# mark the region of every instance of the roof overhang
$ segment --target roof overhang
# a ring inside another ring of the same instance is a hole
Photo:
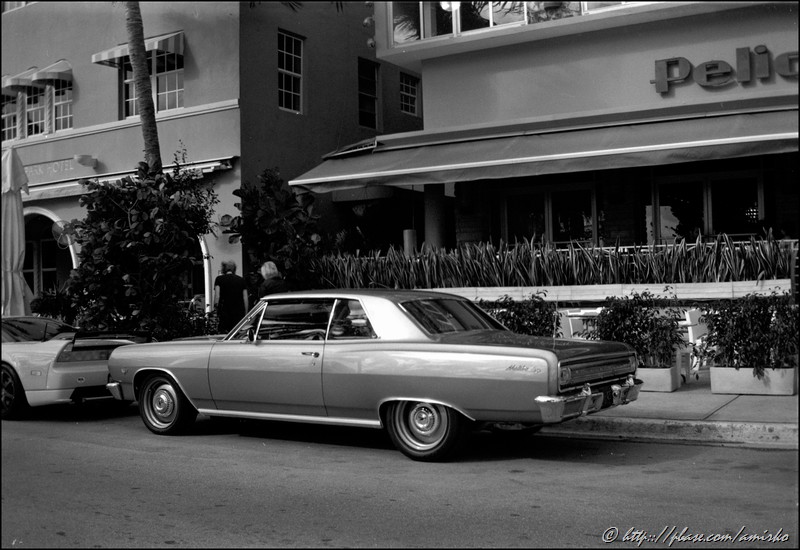
[[[379,185],[401,186],[534,176],[538,175],[656,165],[798,151],[798,115],[796,107],[762,112],[711,115],[667,120],[619,123],[594,127],[543,129],[516,128],[513,132],[496,133],[460,132],[421,132],[383,136],[350,146],[326,156],[323,163],[288,183],[317,192],[323,192]]]
[[[43,69],[34,72],[31,76],[31,81],[36,82],[56,81],[65,82],[72,82],[72,66],[65,60],[61,60]]]

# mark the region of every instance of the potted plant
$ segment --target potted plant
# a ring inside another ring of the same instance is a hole
[[[674,295],[667,298],[658,297],[647,291],[640,293],[633,292],[629,297],[610,297],[605,300],[603,309],[598,316],[594,328],[589,331],[588,337],[592,339],[612,340],[626,343],[634,348],[640,361],[636,376],[643,381],[642,391],[673,392],[680,386],[680,371],[675,359],[675,350],[684,345],[678,322],[682,317],[682,312],[677,306],[677,299]]]
[[[696,354],[703,361],[710,362],[711,382],[712,393],[773,395],[794,395],[797,391],[798,341],[798,306],[792,302],[788,295],[773,293],[767,296],[748,295],[741,299],[718,301],[705,308],[702,319],[708,327],[708,334]]]

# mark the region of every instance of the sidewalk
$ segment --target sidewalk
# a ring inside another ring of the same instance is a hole
[[[693,379],[672,393],[641,392],[636,402],[541,429],[541,434],[577,437],[735,446],[770,449],[798,449],[798,396],[767,396],[711,394],[709,371],[701,371],[699,380]]]

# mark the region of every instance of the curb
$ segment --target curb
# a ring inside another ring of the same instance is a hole
[[[764,423],[701,421],[679,421],[673,420],[588,417],[582,417],[560,424],[544,427],[539,434],[543,435],[656,442],[697,444],[702,445],[728,445],[752,448],[783,450],[798,450],[798,425],[794,423]]]

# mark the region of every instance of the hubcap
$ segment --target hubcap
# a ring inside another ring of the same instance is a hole
[[[154,412],[161,418],[169,417],[174,412],[174,399],[168,390],[162,387],[157,390],[153,398],[153,404]]]
[[[440,405],[422,402],[399,404],[394,411],[393,420],[396,433],[404,445],[416,451],[421,452],[430,450],[441,444],[447,434],[448,424],[445,408]]]

